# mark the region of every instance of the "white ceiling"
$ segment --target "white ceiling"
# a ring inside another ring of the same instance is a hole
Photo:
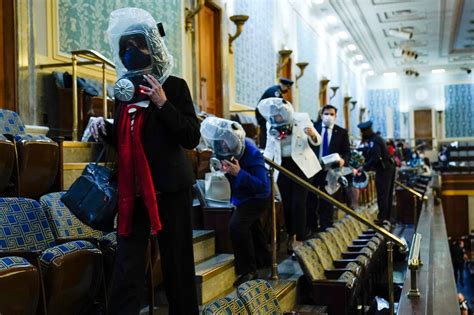
[[[342,47],[353,42],[357,47],[353,54],[362,54],[375,72],[399,71],[410,68],[420,72],[437,68],[458,69],[462,66],[474,67],[474,0],[328,0],[314,8],[314,17],[318,19],[333,14],[339,17],[339,27],[347,30],[351,38],[342,42]],[[413,37],[409,40],[400,39],[389,35],[389,29],[413,31]],[[417,60],[404,58],[400,54],[400,48],[408,49],[416,52],[418,56]]]

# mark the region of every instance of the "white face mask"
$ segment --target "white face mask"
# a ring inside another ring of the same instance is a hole
[[[323,115],[322,117],[322,121],[325,126],[330,127],[333,125],[334,125],[335,121],[335,116],[327,115]]]

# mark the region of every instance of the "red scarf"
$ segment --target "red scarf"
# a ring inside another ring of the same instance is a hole
[[[144,112],[143,108],[135,105],[122,106],[119,123],[119,139],[118,144],[119,161],[118,184],[118,201],[119,205],[118,228],[118,234],[122,236],[128,236],[132,233],[133,214],[136,196],[138,190],[148,211],[151,229],[151,233],[154,234],[162,228],[158,211],[158,206],[151,173],[141,140],[141,136],[144,120]],[[128,111],[132,108],[136,108],[133,130],[133,135],[131,131],[131,115]]]

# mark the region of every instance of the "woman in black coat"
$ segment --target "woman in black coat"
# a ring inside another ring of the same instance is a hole
[[[113,125],[101,118],[96,119],[90,130],[94,137],[102,137],[118,149],[118,185],[119,203],[117,247],[109,308],[110,314],[139,314],[145,278],[145,251],[151,234],[156,234],[159,243],[165,290],[168,298],[170,314],[198,314],[193,253],[191,212],[192,208],[192,187],[194,179],[190,163],[186,157],[184,149],[193,149],[198,145],[200,137],[199,126],[188,87],[185,80],[169,75],[172,61],[152,17],[144,10],[133,8],[126,8],[112,12],[108,33],[113,50],[119,79],[115,85],[116,106]],[[136,90],[132,94],[127,94],[131,89],[120,90],[128,85]]]

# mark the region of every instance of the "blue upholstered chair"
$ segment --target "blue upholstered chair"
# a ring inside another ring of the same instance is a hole
[[[2,292],[0,299],[0,314],[36,314],[39,300],[40,286],[40,276],[37,268],[24,258],[15,256],[0,257],[0,287]]]
[[[19,172],[15,177],[16,194],[20,196],[33,198],[38,197],[47,192],[54,183],[58,169],[59,155],[58,144],[45,136],[29,135],[25,133],[25,126],[17,113],[4,109],[0,109],[0,132],[10,140],[16,143],[17,154],[16,159]]]
[[[202,315],[247,315],[248,313],[242,301],[236,298],[225,297],[219,298],[208,303],[204,306],[202,311]]]
[[[101,263],[101,252],[91,243],[87,241],[72,241],[57,245],[41,205],[35,200],[23,198],[0,198],[0,257],[9,256],[21,256],[26,258],[37,267],[43,280],[45,290],[44,294],[45,304],[48,314],[76,314],[83,313],[90,309],[100,286],[102,274]]]
[[[64,204],[60,199],[66,192],[54,192],[41,197],[40,202],[47,217],[55,237],[64,239],[71,238],[92,238],[98,240],[100,249],[103,253],[106,284],[110,282],[114,259],[117,245],[116,232],[106,233],[101,231],[95,230],[81,222]],[[151,239],[151,259],[153,266],[153,283],[155,286],[162,283],[162,278],[161,264],[158,247],[156,239]]]
[[[260,279],[249,281],[242,284],[237,288],[237,292],[238,296],[243,302],[249,314],[264,315],[278,315],[282,314],[282,312],[279,304],[272,287],[267,281]]]

